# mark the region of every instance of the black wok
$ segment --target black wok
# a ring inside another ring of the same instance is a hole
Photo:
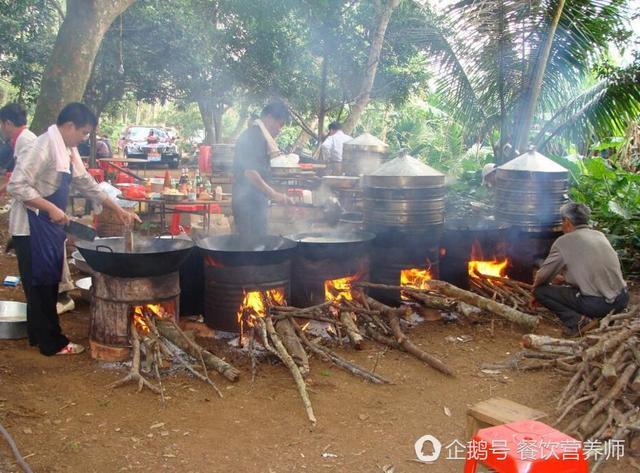
[[[261,265],[276,264],[290,258],[296,243],[290,240],[274,235],[268,235],[254,238],[235,235],[222,235],[218,236],[211,236],[198,241],[197,245],[204,254],[212,259],[221,266]]]
[[[284,237],[298,244],[296,251],[298,255],[311,260],[328,259],[333,259],[337,260],[353,258],[363,253],[368,252],[370,242],[375,238],[375,234],[363,231],[320,231],[316,232],[307,232],[290,235]]]
[[[126,252],[124,246],[124,239],[120,237],[111,237],[109,238],[98,238],[91,242],[87,241],[77,241],[76,246],[90,267],[95,271],[115,277],[129,277],[127,278],[161,276],[178,270],[183,261],[187,258],[194,246],[193,241],[185,239],[135,237],[133,252]]]

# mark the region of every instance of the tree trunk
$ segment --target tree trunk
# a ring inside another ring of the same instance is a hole
[[[376,31],[371,44],[368,57],[367,66],[360,88],[360,90],[355,102],[351,108],[351,112],[343,128],[346,134],[351,134],[363,113],[369,101],[375,78],[378,64],[380,59],[385,33],[393,12],[400,2],[400,0],[386,0],[378,17],[377,22]]]
[[[529,131],[535,114],[536,108],[548,62],[556,30],[563,11],[565,0],[559,0],[556,10],[549,26],[548,32],[544,42],[541,46],[538,54],[535,67],[530,69],[532,75],[529,81],[523,105],[521,111],[519,125],[516,129],[517,135],[514,141],[516,148],[519,152],[525,152],[528,146],[528,141]]]
[[[212,118],[214,134],[214,144],[223,142],[222,132],[223,134],[222,118],[224,114],[225,110],[223,104],[217,104],[212,107]]]
[[[311,137],[312,136],[303,130],[301,130],[300,134],[294,143],[292,147],[293,150],[300,149],[304,149],[308,142]],[[309,124],[309,128],[315,128],[317,125],[317,118],[314,118]]]
[[[215,130],[212,111],[210,105],[203,100],[198,100],[198,107],[202,118],[203,124],[205,130],[205,134],[204,143],[210,145],[215,144]]]
[[[328,46],[326,41],[324,41],[323,48],[322,67],[321,72],[320,93],[319,97],[318,120],[317,128],[319,137],[324,136],[324,125],[326,110],[326,91],[327,87],[328,65]]]
[[[94,60],[104,35],[114,19],[130,6],[136,0],[67,0],[67,13],[58,33],[53,50],[44,74],[31,128],[37,134],[42,133],[56,118],[61,109],[68,103],[81,100],[92,70]]]
[[[228,143],[234,143],[237,139],[241,133],[246,127],[248,116],[248,103],[242,103],[239,110],[238,115],[238,119],[234,128],[234,129],[229,137]]]

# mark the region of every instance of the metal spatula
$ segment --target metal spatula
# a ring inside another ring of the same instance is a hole
[[[97,237],[97,232],[93,228],[80,223],[74,220],[70,220],[64,227],[65,232],[76,237],[81,240],[92,241]]]

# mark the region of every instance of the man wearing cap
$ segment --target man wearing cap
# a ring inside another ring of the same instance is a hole
[[[589,227],[588,223],[591,211],[585,204],[569,202],[561,207],[562,227],[564,234],[555,241],[548,256],[537,273],[533,286],[535,300],[558,315],[565,327],[563,334],[569,337],[579,336],[597,324],[599,319],[610,313],[622,312],[627,306],[629,297],[617,254],[603,233]],[[565,284],[561,285],[551,284],[563,270]]]

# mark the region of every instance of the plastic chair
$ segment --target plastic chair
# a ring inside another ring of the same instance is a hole
[[[530,420],[525,420],[479,430],[468,445],[464,473],[475,473],[479,463],[491,468],[498,473],[588,473],[588,462],[584,456],[581,442],[541,422]]]

